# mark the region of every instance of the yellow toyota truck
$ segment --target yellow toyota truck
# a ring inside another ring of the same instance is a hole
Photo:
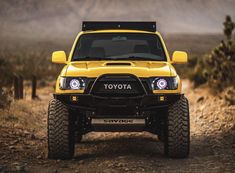
[[[189,155],[190,141],[189,110],[189,105],[187,99],[182,92],[182,82],[175,69],[172,64],[181,64],[187,62],[187,53],[182,51],[175,51],[171,58],[169,55],[163,40],[159,32],[157,32],[156,22],[136,22],[86,21],[82,23],[82,30],[76,38],[68,57],[66,55],[64,51],[57,51],[52,53],[52,62],[65,65],[57,79],[54,96],[54,98],[50,101],[48,111],[48,157],[52,159],[71,159],[74,154],[75,143],[79,143],[82,139],[82,136],[91,131],[100,132],[137,132],[146,131],[158,135],[159,140],[163,142],[165,155],[172,158],[184,158]]]

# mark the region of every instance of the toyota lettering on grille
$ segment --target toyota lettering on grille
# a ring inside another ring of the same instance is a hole
[[[131,90],[132,88],[130,84],[104,84],[104,88],[107,90]]]

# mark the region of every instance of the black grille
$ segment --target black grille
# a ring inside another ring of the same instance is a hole
[[[95,80],[95,78],[89,78],[87,81],[86,85],[85,94],[88,94],[89,93],[92,86]]]
[[[138,79],[137,77],[130,75],[106,75],[99,77],[94,83],[91,89],[91,93],[98,96],[104,96],[119,97],[126,96],[124,97],[133,96],[137,96],[145,94],[145,88],[142,84]]]
[[[151,88],[151,84],[150,84],[148,79],[146,78],[142,78],[141,81],[143,85],[144,86],[146,91],[148,94],[152,94],[153,93]]]

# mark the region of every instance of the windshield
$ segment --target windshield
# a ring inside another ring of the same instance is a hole
[[[93,33],[91,34],[85,34],[81,35],[77,43],[72,59],[72,61],[78,61],[101,60],[141,60],[162,61],[166,61],[166,57],[164,52],[163,47],[159,38],[156,34],[134,33]]]

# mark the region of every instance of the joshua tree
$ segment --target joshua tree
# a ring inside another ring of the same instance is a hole
[[[223,22],[224,28],[224,33],[228,40],[231,40],[232,36],[232,33],[234,29],[235,25],[230,16],[228,15],[227,15],[224,24]]]
[[[201,84],[206,82],[215,89],[220,91],[230,86],[234,85],[234,81],[235,75],[234,70],[235,72],[235,41],[233,37],[232,36],[235,25],[230,16],[226,16],[226,19],[224,23],[223,22],[224,28],[224,33],[226,37],[226,39],[221,41],[219,45],[214,48],[209,54],[205,55],[203,59],[198,60],[194,70],[194,76],[193,76],[196,82],[196,84]]]

